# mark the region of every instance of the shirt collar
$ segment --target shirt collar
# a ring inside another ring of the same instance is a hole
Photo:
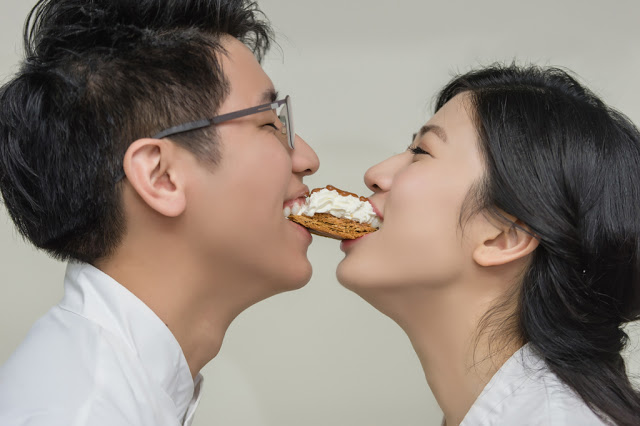
[[[201,376],[196,377],[195,386],[189,367],[179,344],[169,329],[151,309],[126,288],[98,269],[88,264],[71,262],[67,267],[65,278],[65,294],[60,306],[92,321],[124,341],[138,357],[152,379],[168,394],[175,404],[177,417],[182,423],[190,406],[194,405],[193,399],[199,399],[199,390],[202,380]]]
[[[544,366],[544,362],[535,352],[531,346],[527,343],[512,355],[495,374],[483,390],[463,419],[460,426],[476,424],[496,413],[502,403],[513,394],[528,381],[531,380],[530,371],[536,371]]]

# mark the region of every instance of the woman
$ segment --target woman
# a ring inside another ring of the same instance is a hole
[[[346,256],[337,269],[339,281],[403,327],[417,352],[429,384],[444,413],[446,425],[640,425],[640,396],[628,379],[620,352],[628,339],[621,326],[638,318],[640,310],[640,133],[629,120],[606,105],[563,70],[532,67],[495,66],[456,77],[439,95],[435,114],[416,136],[407,150],[369,169],[364,179],[374,194],[370,200],[384,220],[379,231],[342,246]]]

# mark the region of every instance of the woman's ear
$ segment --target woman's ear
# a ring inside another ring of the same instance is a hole
[[[145,138],[137,140],[130,145],[125,154],[123,162],[123,166],[127,179],[136,192],[150,208],[167,217],[177,217],[186,209],[186,197],[177,161],[178,149],[174,144],[166,140]]]
[[[484,224],[484,235],[480,242],[473,251],[473,258],[476,263],[481,266],[495,266],[502,265],[525,257],[531,253],[537,248],[539,241],[525,224],[515,218],[510,218],[513,222],[509,222],[487,220]]]

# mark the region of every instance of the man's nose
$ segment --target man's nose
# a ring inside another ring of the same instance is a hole
[[[304,176],[308,176],[317,172],[320,166],[319,158],[315,152],[300,136],[296,135],[295,140],[295,149],[292,150],[292,169],[294,173],[303,175]]]

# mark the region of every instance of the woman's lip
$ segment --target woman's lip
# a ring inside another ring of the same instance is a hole
[[[369,199],[369,203],[370,203],[372,207],[374,212],[382,222],[384,220],[384,216],[383,215],[376,205],[375,203],[370,200]]]
[[[366,238],[373,233],[370,233],[356,239],[346,240],[342,240],[340,246],[341,251],[345,252],[345,253],[355,244],[359,241]]]

